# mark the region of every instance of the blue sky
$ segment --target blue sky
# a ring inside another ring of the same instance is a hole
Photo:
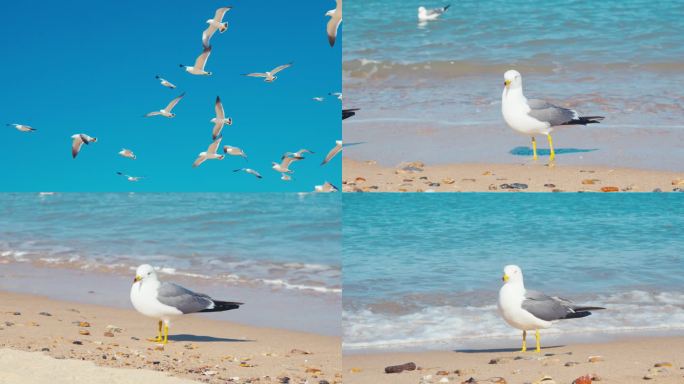
[[[334,0],[285,2],[281,1],[125,1],[93,3],[79,0],[56,2],[21,1],[3,5],[0,20],[4,56],[0,66],[0,125],[2,191],[308,191],[327,180],[339,185],[341,177],[341,155],[325,166],[319,166],[322,159],[341,137],[340,101],[327,94],[341,90],[341,33],[334,48],[327,44],[325,11],[335,8]],[[234,119],[233,125],[224,127],[222,143],[242,147],[250,157],[248,163],[236,156],[220,161],[208,161],[195,170],[191,166],[198,153],[210,145],[215,96],[220,95],[227,115]],[[217,7],[234,6],[224,19],[230,26],[224,34],[216,33],[211,41],[213,49],[206,68],[214,73],[212,77],[192,76],[179,67],[179,63],[192,65],[202,50],[201,35]],[[294,164],[293,182],[284,182],[270,166],[283,152],[307,148],[317,152],[308,159]],[[263,72],[289,62],[295,63],[270,84],[240,75],[249,72]],[[98,142],[84,147],[75,161],[70,156],[71,134],[85,133],[98,138]],[[145,113],[160,109],[184,90],[187,94],[175,108],[176,118],[142,117]],[[261,180],[231,170],[246,166],[256,169],[265,177]],[[6,122],[32,125],[38,132],[24,133],[5,126]],[[174,91],[161,86],[154,77],[158,74],[179,86]],[[139,158],[134,161],[116,155],[123,147],[132,149]],[[117,171],[147,178],[133,184],[116,175]],[[314,96],[325,96],[325,102],[312,101]]]

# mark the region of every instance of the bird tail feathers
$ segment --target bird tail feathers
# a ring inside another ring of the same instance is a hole
[[[201,310],[200,312],[217,312],[238,309],[244,303],[237,302],[217,301],[213,301],[214,305],[214,307],[213,308]]]

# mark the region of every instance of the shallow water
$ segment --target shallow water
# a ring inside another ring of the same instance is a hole
[[[399,350],[414,348],[468,348],[487,340],[518,339],[519,332],[505,324],[496,311],[496,302],[503,266],[517,263],[523,270],[527,287],[580,302],[609,308],[587,318],[565,321],[544,332],[562,342],[589,335],[661,332],[684,335],[684,217],[684,198],[678,195],[642,194],[613,196],[580,194],[563,195],[547,194],[503,195],[471,194],[345,194],[343,220],[343,315],[344,349],[350,351],[376,349]]]

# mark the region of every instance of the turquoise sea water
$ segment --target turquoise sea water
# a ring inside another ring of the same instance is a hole
[[[256,286],[285,291],[340,296],[340,226],[341,204],[339,195],[280,193],[238,193],[90,194],[69,193],[65,194],[0,194],[0,264],[19,262],[39,265],[127,274],[140,263],[147,263],[163,268],[164,274],[209,280],[218,284]]]
[[[660,332],[684,334],[684,198],[678,195],[642,194],[613,196],[580,194],[565,195],[547,194],[501,195],[479,194],[345,194],[343,198],[343,325],[345,350],[428,348],[467,348],[488,341],[498,342],[500,347],[517,345],[518,331],[507,326],[496,313],[496,301],[504,265],[517,264],[522,268],[528,288],[608,308],[585,319],[563,322],[544,332],[562,342],[582,337]]]

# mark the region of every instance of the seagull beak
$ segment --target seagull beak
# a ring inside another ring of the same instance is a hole
[[[512,83],[511,82],[510,80],[505,80],[504,83],[505,87],[510,87],[508,86]]]
[[[502,278],[503,283],[504,282],[507,282],[509,280],[509,276],[506,274],[504,274]]]
[[[133,282],[135,284],[137,282],[141,281],[142,279],[142,277],[137,275],[136,275]]]

